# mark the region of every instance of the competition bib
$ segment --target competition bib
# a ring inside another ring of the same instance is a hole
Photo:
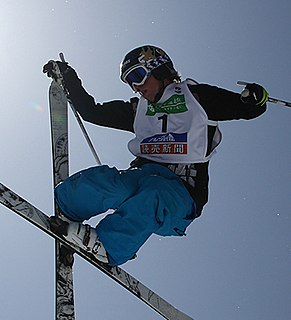
[[[128,147],[132,154],[158,162],[169,163],[188,163],[207,162],[214,152],[206,157],[208,143],[207,139],[209,120],[204,110],[189,90],[187,80],[180,83],[173,83],[167,86],[161,99],[155,104],[150,103],[141,96],[138,106],[134,126],[136,137],[129,142]],[[216,141],[217,146],[222,138],[220,132],[217,127]]]

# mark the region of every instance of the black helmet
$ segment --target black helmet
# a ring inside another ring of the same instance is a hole
[[[169,77],[174,75],[178,75],[176,70],[174,68],[173,63],[169,56],[161,49],[157,47],[150,45],[146,45],[134,49],[127,54],[124,58],[121,64],[121,74],[120,76],[122,81],[129,84],[131,87],[135,84],[143,84],[149,75],[153,75],[157,80],[163,80]]]

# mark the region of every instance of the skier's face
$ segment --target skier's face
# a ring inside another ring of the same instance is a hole
[[[164,89],[164,85],[162,81],[158,80],[153,76],[152,75],[148,77],[144,84],[140,85],[134,85],[134,89],[138,92],[146,99],[150,102],[155,102],[157,95]]]

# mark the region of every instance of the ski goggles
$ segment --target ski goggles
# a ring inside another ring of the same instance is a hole
[[[150,75],[151,72],[146,68],[143,66],[139,65],[137,66],[136,66],[131,69],[122,76],[122,80],[128,84],[134,89],[134,86],[137,85],[143,85],[146,81]]]

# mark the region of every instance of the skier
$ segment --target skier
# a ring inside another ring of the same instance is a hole
[[[208,202],[208,172],[209,162],[221,140],[221,133],[218,127],[218,121],[256,118],[265,112],[268,94],[264,88],[257,84],[249,84],[241,94],[206,84],[201,84],[189,79],[182,81],[169,56],[160,48],[150,45],[146,45],[134,49],[126,54],[121,64],[121,80],[130,86],[139,96],[126,101],[118,100],[96,104],[93,97],[87,93],[74,69],[64,62],[57,62],[63,76],[65,87],[74,106],[84,120],[98,125],[132,132],[135,136],[128,142],[128,149],[136,157],[127,170],[120,170],[105,165],[93,167],[77,172],[56,187],[55,192],[56,201],[67,221],[63,222],[57,218],[51,217],[52,228],[64,227],[63,236],[70,241],[75,243],[94,254],[97,259],[112,266],[123,264],[134,257],[141,246],[153,234],[164,236],[184,236],[187,228],[193,220],[201,215],[203,207]],[[106,211],[114,208],[114,213],[105,216],[95,228],[81,222]],[[49,77],[54,77],[52,63],[48,61],[43,70]]]

